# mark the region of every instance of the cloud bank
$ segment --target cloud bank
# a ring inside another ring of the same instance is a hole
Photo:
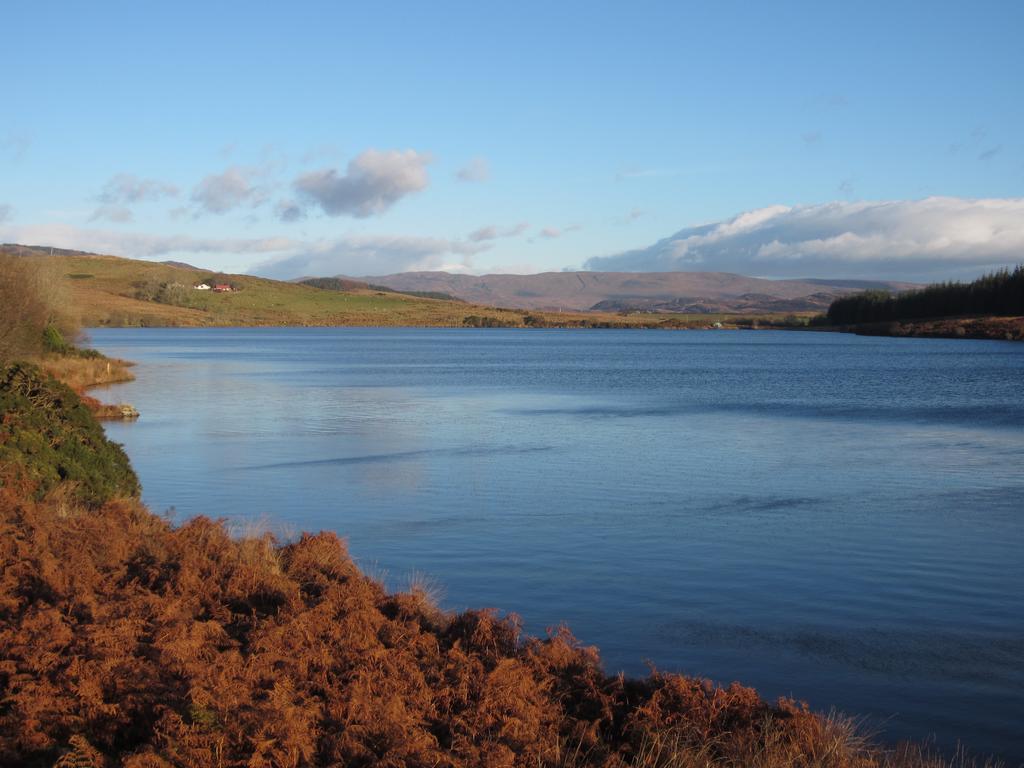
[[[586,260],[584,269],[598,271],[722,271],[773,277],[887,278],[920,281],[974,275],[987,270],[1024,261],[1024,198],[980,199],[933,197],[920,200],[880,202],[839,202],[801,206],[773,206],[746,212],[725,221],[687,228],[647,248]]]
[[[471,269],[471,257],[488,246],[442,238],[407,236],[367,235],[342,237],[338,239],[299,244],[291,254],[266,260],[250,270],[253,274],[280,279],[290,279],[303,276],[334,276],[339,274],[353,276],[390,274],[395,272],[433,270],[464,271]]]
[[[0,230],[0,239],[9,242],[43,245],[124,257],[145,259],[176,254],[200,253],[263,254],[287,251],[300,246],[296,241],[281,237],[253,238],[205,238],[179,234],[159,235],[77,227],[63,224],[11,226]]]
[[[105,219],[117,223],[129,222],[133,220],[133,214],[129,206],[137,203],[154,202],[165,198],[177,196],[179,191],[175,185],[152,179],[140,178],[132,174],[120,173],[108,180],[97,197],[100,204],[92,215],[91,220]]]
[[[178,193],[177,186],[157,180],[141,178],[131,174],[122,173],[114,176],[105,184],[99,196],[100,202],[107,204],[130,204],[158,200],[165,197],[175,197]]]
[[[430,155],[410,150],[393,150],[383,151],[367,149],[349,161],[344,175],[333,169],[326,169],[305,174],[296,179],[293,186],[300,197],[318,206],[329,216],[349,215],[358,218],[364,218],[384,213],[402,198],[425,189],[430,184],[426,168],[431,160]]]
[[[44,245],[140,259],[163,259],[201,254],[231,254],[249,256],[261,260],[248,272],[268,277],[286,279],[304,276],[363,275],[423,270],[469,271],[473,255],[488,249],[488,244],[433,237],[386,235],[354,235],[322,240],[304,240],[285,237],[241,238],[206,238],[180,234],[158,235],[79,227],[61,224],[0,227],[0,242],[16,242]]]

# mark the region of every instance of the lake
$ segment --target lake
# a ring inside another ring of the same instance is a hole
[[[960,739],[972,749],[1024,761],[1024,344],[762,331],[419,329],[103,329],[90,332],[94,347],[136,362],[137,381],[99,393],[103,399],[132,402],[143,414],[137,423],[109,423],[107,433],[126,446],[153,511],[176,510],[177,519],[199,514],[265,523],[283,535],[328,528],[348,537],[350,551],[365,570],[397,588],[425,579],[440,586],[445,608],[492,607],[519,613],[532,634],[566,622],[583,642],[599,646],[607,669],[644,675],[648,662],[666,670],[753,685],[766,697],[786,695],[862,717],[887,739],[932,737],[945,749]]]

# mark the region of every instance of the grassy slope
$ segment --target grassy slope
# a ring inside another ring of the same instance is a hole
[[[175,282],[190,286],[210,277],[208,272],[150,262],[103,256],[61,257],[66,275],[91,275],[91,277],[66,278],[84,325],[221,326],[257,325],[459,325],[466,313],[466,305],[363,290],[348,292],[325,291],[301,285],[242,275],[232,275],[229,280],[242,290],[223,294],[210,291],[189,291],[190,308],[134,299],[135,283],[140,281]]]
[[[629,327],[701,327],[717,321],[727,323],[736,318],[726,315],[620,315],[612,313],[558,313],[503,309],[368,290],[336,291],[244,275],[229,275],[228,280],[242,289],[229,294],[188,290],[187,299],[192,306],[183,307],[136,299],[136,282],[179,283],[188,287],[211,277],[211,272],[111,256],[77,255],[35,256],[57,260],[83,325],[92,327],[107,326],[414,326],[460,327],[467,316],[478,316],[513,326],[523,326],[528,315],[539,319],[541,325],[560,326],[590,325],[603,323]]]

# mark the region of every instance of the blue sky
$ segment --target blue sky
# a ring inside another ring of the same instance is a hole
[[[568,268],[725,269],[772,276],[888,276],[917,279],[963,276],[1024,258],[1024,3],[904,3],[444,3],[8,3],[0,12],[6,32],[0,129],[0,238],[290,277],[300,274],[375,274],[419,268],[528,272]]]

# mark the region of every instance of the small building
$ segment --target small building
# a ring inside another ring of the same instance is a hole
[[[230,284],[215,284],[212,290],[215,292],[231,292],[233,289]]]
[[[199,290],[204,291],[211,290],[211,286],[205,283],[201,283],[194,286],[194,290]]]

